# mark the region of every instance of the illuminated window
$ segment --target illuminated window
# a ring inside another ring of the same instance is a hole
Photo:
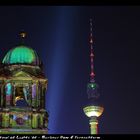
[[[5,87],[6,93],[6,95],[11,95],[12,91],[12,84],[11,83],[7,83]]]
[[[26,107],[28,105],[26,101],[24,96],[23,87],[16,87],[15,98],[15,105],[21,107]]]

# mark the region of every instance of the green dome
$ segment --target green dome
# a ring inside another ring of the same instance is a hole
[[[23,45],[19,46],[18,46],[14,48],[9,51],[8,52],[5,56],[2,62],[4,64],[27,64],[36,65],[40,65],[39,57],[38,56],[34,50],[33,49]]]

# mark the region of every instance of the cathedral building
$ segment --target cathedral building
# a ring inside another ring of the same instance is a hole
[[[36,51],[29,47],[22,41],[20,44],[13,48],[9,50],[3,59],[0,66],[0,134],[47,134],[48,132],[47,125],[48,127],[48,114],[46,110],[45,109],[45,95],[47,87],[47,80],[44,73],[42,68],[43,66],[41,61],[36,52]],[[25,35],[25,33],[21,33],[21,38],[24,39]]]

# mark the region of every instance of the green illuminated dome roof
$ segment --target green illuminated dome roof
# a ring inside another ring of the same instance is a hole
[[[13,48],[9,51],[7,53],[4,58],[2,62],[4,64],[21,64],[36,65],[40,65],[40,61],[38,56],[36,52],[31,48],[28,47],[24,45],[19,45],[21,46],[18,46],[14,48]]]

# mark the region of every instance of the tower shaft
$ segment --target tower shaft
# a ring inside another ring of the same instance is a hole
[[[90,134],[98,134],[98,121],[96,117],[92,118],[92,116],[89,121],[90,127]]]

